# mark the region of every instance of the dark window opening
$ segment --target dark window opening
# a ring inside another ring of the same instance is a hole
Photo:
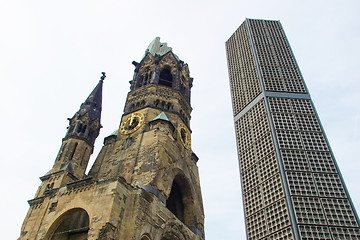
[[[78,123],[76,127],[76,132],[79,133],[85,133],[87,126],[88,125],[83,125],[82,123]]]
[[[154,101],[154,106],[159,108],[162,109],[167,110],[171,110],[173,109],[173,105],[169,102],[161,101],[157,99],[157,100]]]
[[[50,183],[48,184],[47,185],[45,191],[49,191],[53,189],[54,183],[53,181],[50,185]]]
[[[191,187],[189,181],[183,173],[178,173],[175,177],[172,183],[171,190],[166,202],[166,207],[181,221],[188,227],[196,226],[196,219],[194,213],[194,201]]]
[[[76,210],[66,216],[59,225],[51,237],[51,240],[74,240],[87,239],[89,227],[89,217],[85,210],[80,209],[76,209]]]
[[[158,107],[159,103],[159,100],[156,100],[155,102],[155,106]]]
[[[79,133],[81,132],[82,128],[83,127],[81,123],[79,123],[76,128],[76,132]]]
[[[149,69],[151,68],[146,68],[145,70],[139,73],[137,80],[136,87],[138,87],[138,88],[146,85],[150,83],[152,78],[152,74],[153,72]]]
[[[166,203],[166,207],[181,221],[184,222],[184,207],[182,194],[180,188],[176,182],[174,180],[172,187],[169,198],[168,199]]]
[[[164,69],[160,72],[160,75],[159,84],[162,85],[169,87],[172,87],[172,83],[173,77],[169,69],[166,68]]]
[[[167,103],[166,107],[169,111],[172,107],[171,106],[171,103]]]
[[[85,133],[87,126],[88,125],[84,125],[81,129],[81,133]]]
[[[58,202],[52,202],[49,209],[49,213],[50,212],[56,211],[55,210],[57,206]]]

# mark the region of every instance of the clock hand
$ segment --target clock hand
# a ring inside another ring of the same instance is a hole
[[[134,115],[132,115],[130,119],[130,128],[132,126],[134,119]]]

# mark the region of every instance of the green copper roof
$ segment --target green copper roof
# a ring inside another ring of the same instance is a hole
[[[156,37],[149,45],[145,52],[145,56],[147,52],[151,53],[153,56],[158,55],[162,56],[171,51],[172,51],[172,48],[167,46],[167,44],[165,41],[164,43],[160,42],[160,37]],[[175,58],[178,60],[180,59],[174,53]]]
[[[159,120],[157,119],[162,120],[169,121],[168,117],[167,116],[164,112],[162,112],[151,121]]]
[[[119,129],[116,130],[109,135],[110,136],[117,136],[119,131]]]
[[[172,48],[167,46],[167,43],[161,43],[160,41],[160,37],[156,37],[149,45],[147,49],[146,48],[146,52],[150,52],[153,55],[157,54],[161,56],[172,50]]]

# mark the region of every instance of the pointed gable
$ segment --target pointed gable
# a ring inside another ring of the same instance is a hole
[[[167,116],[164,112],[162,112],[151,121],[160,120],[169,121],[170,122],[168,117]]]

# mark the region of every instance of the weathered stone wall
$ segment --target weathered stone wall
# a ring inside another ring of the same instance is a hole
[[[131,119],[129,124],[131,128],[135,115],[141,120],[141,124],[127,132],[121,129],[105,138],[103,146],[88,175],[84,174],[92,150],[94,137],[88,131],[96,132],[100,126],[100,114],[94,124],[97,129],[87,128],[83,131],[76,131],[83,123],[90,123],[87,114],[70,118],[70,134],[66,135],[53,167],[45,176],[41,177],[42,183],[37,192],[34,199],[29,201],[30,208],[24,222],[19,240],[40,239],[65,240],[71,235],[71,239],[82,240],[86,239],[91,240],[99,239],[136,240],[144,239],[157,240],[199,240],[204,238],[204,216],[198,170],[196,164],[198,159],[191,149],[190,114],[192,110],[190,104],[190,91],[192,84],[187,64],[181,61],[171,51],[162,57],[147,54],[145,60],[137,64],[131,90],[128,95],[120,125]],[[164,69],[173,75],[170,79],[158,79]]]

